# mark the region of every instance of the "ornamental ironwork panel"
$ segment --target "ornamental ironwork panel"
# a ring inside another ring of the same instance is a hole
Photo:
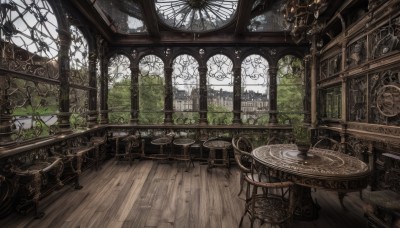
[[[369,78],[370,92],[369,96],[370,96],[369,108],[370,112],[369,116],[370,116],[369,122],[379,124],[399,126],[400,124],[400,74],[399,70],[390,70],[381,72],[371,74]]]
[[[199,110],[199,86],[199,70],[198,72],[199,64],[192,56],[184,54],[186,55],[181,55],[176,58],[173,63],[172,83],[173,89],[173,101],[174,119],[174,123],[181,124],[193,124],[198,122],[199,116],[198,112]]]
[[[52,9],[47,1],[43,0],[31,0],[17,1],[11,0],[5,2],[1,1],[0,22],[0,45],[1,49],[0,60],[0,67],[4,69],[10,70],[52,79],[58,79],[58,66],[57,59],[59,47],[58,35],[57,28],[58,28],[57,21]]]
[[[341,101],[342,103],[341,94],[341,88],[342,87],[338,86],[336,87],[328,88],[321,91],[320,101],[320,105],[321,109],[318,110],[319,112],[320,117],[330,119],[340,119],[341,117]]]
[[[363,76],[362,77],[354,78],[348,81],[349,82],[348,101],[348,111],[349,119],[350,121],[365,122],[367,121],[367,101],[368,97],[367,90],[367,77]]]
[[[72,84],[87,86],[89,85],[89,75],[88,68],[89,64],[88,62],[89,58],[88,53],[89,51],[87,42],[82,33],[77,27],[72,25],[70,28],[71,34],[71,43],[69,52],[70,64],[70,78],[69,82]]]
[[[366,44],[366,37],[364,37],[354,42],[347,47],[346,51],[347,59],[346,58],[347,65],[348,67],[352,67],[357,66],[365,62],[367,56],[366,55],[367,51],[366,50],[367,45]]]
[[[262,125],[268,123],[269,97],[269,78],[268,73],[269,65],[266,59],[259,55],[250,55],[244,59],[241,65],[241,109],[242,113],[241,117],[243,123],[248,124],[255,125],[253,124]]]
[[[400,49],[400,17],[390,20],[389,24],[379,28],[371,34],[370,44],[371,48],[370,47],[371,52],[370,55],[372,59],[378,58],[386,55],[392,52]]]
[[[130,92],[131,78],[130,61],[126,56],[122,55],[116,55],[109,60],[108,71],[108,97],[109,123],[128,123],[130,114],[131,104]]]
[[[207,118],[210,125],[230,124],[233,118],[232,112],[233,108],[233,86],[234,80],[232,68],[233,68],[233,62],[225,55],[218,54],[213,56],[208,60],[207,65],[207,91],[208,95],[207,99],[208,109],[208,114]]]
[[[321,61],[320,66],[320,78],[318,79],[322,80],[328,78],[328,60],[323,60],[325,61]]]
[[[57,128],[57,120],[59,88],[58,85],[54,85],[14,78],[9,78],[10,88],[8,89],[9,95],[10,108],[13,115],[12,121],[16,132],[16,140],[20,141],[49,135],[55,133]]]
[[[87,126],[86,116],[88,113],[89,107],[88,103],[89,99],[89,92],[86,90],[79,89],[75,88],[71,88],[69,93],[70,109],[71,114],[70,119],[70,123],[72,128],[79,129],[86,128]]]
[[[165,86],[164,68],[164,64],[162,60],[158,57],[154,55],[147,55],[140,60],[139,65],[139,122],[143,124],[159,124],[163,123],[164,117]]]
[[[338,54],[332,57],[328,60],[328,77],[334,76],[335,75],[339,73],[341,69],[342,55],[341,53]]]

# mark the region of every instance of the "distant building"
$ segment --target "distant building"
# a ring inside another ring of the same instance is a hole
[[[248,115],[250,116],[257,115],[257,113],[268,111],[269,107],[269,98],[267,94],[256,92],[250,90],[242,92],[241,101],[241,109],[244,115]],[[190,95],[187,90],[181,90],[175,87],[174,86],[173,93],[174,93],[173,106],[175,111],[199,111],[199,89],[193,89]],[[225,91],[222,89],[216,90],[209,88],[208,91],[208,96],[207,100],[208,104],[211,104],[224,107],[228,110],[233,110],[233,92]]]

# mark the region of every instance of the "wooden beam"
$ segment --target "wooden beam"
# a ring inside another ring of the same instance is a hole
[[[238,9],[236,17],[236,26],[234,34],[237,35],[241,35],[247,31],[247,29],[246,28],[249,23],[251,15],[252,6],[254,2],[254,0],[240,0],[239,2]]]
[[[170,45],[188,45],[192,46],[214,45],[230,46],[235,45],[245,45],[249,46],[254,45],[283,46],[281,45],[290,46],[301,46],[308,45],[308,43],[295,44],[290,35],[282,32],[265,32],[261,33],[249,32],[244,33],[243,36],[233,36],[232,33],[225,32],[225,33],[220,32],[209,34],[198,34],[170,32],[161,32],[159,39],[153,39],[147,35],[116,35],[110,45],[119,46],[140,46],[157,45],[161,46]]]
[[[86,1],[78,0],[72,0],[71,2],[84,17],[93,24],[103,37],[109,42],[111,41],[114,32],[111,29],[107,24],[99,13],[95,10],[93,6]]]
[[[160,36],[160,31],[158,25],[158,19],[155,7],[155,5],[154,1],[144,0],[141,1],[141,2],[143,13],[144,18],[143,18],[147,26],[148,34],[150,37],[155,38],[159,38]]]

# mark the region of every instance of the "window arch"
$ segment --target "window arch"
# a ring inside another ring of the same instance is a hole
[[[279,112],[279,122],[285,124],[293,124],[294,126],[298,125],[302,123],[304,119],[304,97],[305,93],[304,82],[304,69],[303,64],[301,59],[291,55],[286,55],[278,61],[277,84],[277,108]]]
[[[244,59],[241,65],[241,102],[242,122],[245,124],[264,124],[268,123],[269,97],[269,80],[268,73],[269,65],[266,59],[259,55],[254,54],[249,56]]]
[[[89,96],[89,89],[88,52],[88,45],[86,40],[82,33],[76,26],[72,25],[70,28],[71,34],[71,43],[69,52],[70,64],[70,94],[69,92],[70,100],[70,112],[72,113],[70,119],[71,127],[75,128],[79,128],[86,127],[86,114],[88,110]]]
[[[10,0],[5,2],[1,0],[0,35],[0,68],[4,69],[6,77],[5,82],[10,86],[6,91],[8,94],[10,104],[7,108],[12,114],[12,121],[16,131],[14,135],[16,140],[22,140],[45,136],[55,132],[57,121],[58,100],[59,88],[57,81],[59,79],[58,68],[58,54],[59,50],[58,41],[58,24],[52,8],[46,0],[32,0],[18,1]],[[22,77],[18,74],[14,74],[15,70],[29,76],[34,76],[42,78],[40,81],[35,81],[35,77]]]
[[[130,115],[131,105],[131,94],[130,89],[131,83],[131,79],[130,60],[126,56],[122,55],[115,55],[114,57],[110,58],[108,66],[108,107],[109,113],[108,118],[110,123],[128,123]]]
[[[173,87],[173,98],[174,118],[174,122],[178,124],[193,124],[197,122],[199,118],[199,74],[198,70],[199,66],[198,62],[192,56],[184,54],[179,56],[174,60],[173,65],[172,83]]]
[[[233,66],[233,62],[225,55],[218,54],[211,57],[207,62],[207,69],[208,67],[207,76],[207,91],[208,95],[207,99],[208,109],[207,118],[210,125],[225,124],[231,124],[232,122],[233,116],[232,112],[233,108],[233,87],[234,79],[232,70]]]
[[[164,117],[164,106],[165,88],[164,65],[163,61],[155,55],[147,55],[140,60],[139,65],[139,122],[143,124],[159,124],[163,123]]]

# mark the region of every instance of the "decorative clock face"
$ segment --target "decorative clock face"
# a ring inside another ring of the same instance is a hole
[[[399,114],[400,112],[400,87],[393,85],[386,85],[379,89],[378,93],[377,94],[377,107],[380,113],[385,116],[388,117],[393,117]]]

